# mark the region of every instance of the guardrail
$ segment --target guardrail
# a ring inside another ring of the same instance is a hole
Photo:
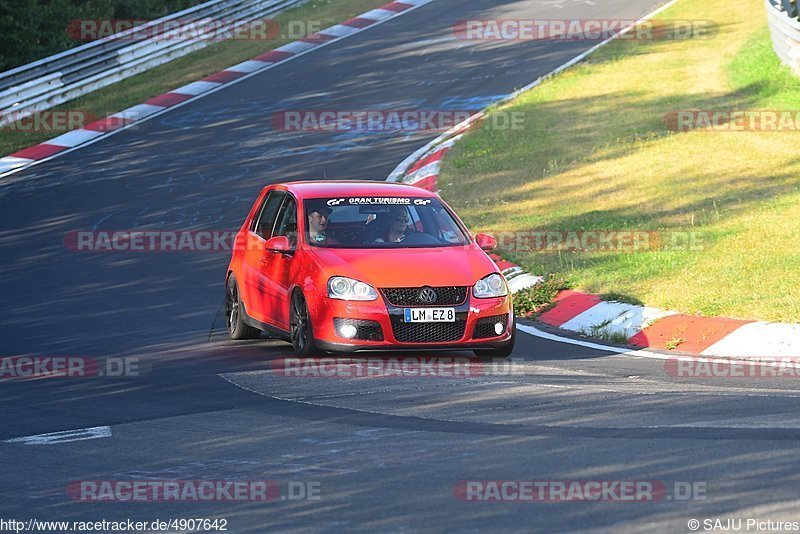
[[[0,126],[37,111],[45,110],[208,46],[214,41],[201,38],[194,39],[170,38],[170,34],[179,35],[186,34],[192,27],[205,22],[222,21],[214,31],[230,32],[288,8],[309,0],[212,0],[207,2],[104,38],[79,46],[41,60],[0,73]],[[148,30],[153,32],[152,38],[139,40],[133,37],[136,31],[140,35]],[[171,25],[176,27],[159,33],[158,29]]]
[[[800,75],[800,11],[797,0],[765,0],[767,18],[774,49],[781,62],[791,67],[795,74]]]

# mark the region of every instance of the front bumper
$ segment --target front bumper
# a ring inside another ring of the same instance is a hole
[[[451,323],[402,323],[404,307],[392,305],[381,296],[378,300],[369,302],[355,302],[319,297],[311,307],[313,331],[316,344],[324,350],[340,352],[395,350],[463,350],[496,349],[504,346],[511,340],[513,329],[513,309],[510,296],[478,300],[469,293],[466,302],[456,306],[434,306],[455,308],[458,326]],[[376,322],[383,336],[381,340],[349,339],[342,336],[333,325],[336,318]],[[504,330],[497,336],[493,331],[487,336],[485,325],[480,329],[476,329],[481,319],[501,316],[506,324]],[[410,324],[423,325],[415,330]],[[443,341],[436,341],[436,337],[445,337]]]

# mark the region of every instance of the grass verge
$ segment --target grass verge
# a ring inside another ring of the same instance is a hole
[[[533,316],[546,310],[560,291],[571,288],[570,282],[559,276],[546,275],[542,281],[529,288],[519,291],[514,294],[513,302],[515,315],[528,317]]]
[[[201,50],[61,105],[52,109],[66,111],[81,110],[97,117],[107,116],[204,77],[283,45],[294,39],[276,39],[265,41],[232,40],[213,44]],[[280,29],[288,28],[291,21],[313,22],[309,25],[291,24],[294,33],[302,28],[323,29],[385,4],[387,0],[313,0],[307,3],[279,14],[274,19]],[[0,157],[30,146],[40,143],[64,133],[43,131],[25,132],[0,128]],[[292,36],[298,38],[306,35]]]
[[[793,322],[800,321],[800,216],[800,158],[796,157],[800,132],[669,131],[664,116],[679,110],[724,110],[783,109],[800,110],[800,82],[774,55],[764,20],[764,4],[756,0],[731,3],[725,0],[681,0],[658,18],[713,20],[718,29],[711,38],[667,41],[617,41],[598,51],[589,60],[529,91],[499,111],[524,113],[524,129],[491,129],[492,120],[463,138],[446,158],[439,181],[444,196],[474,231],[499,232],[625,230],[652,232],[662,245],[644,250],[556,250],[543,246],[531,252],[529,240],[521,249],[515,239],[500,253],[537,274],[558,273],[583,290],[688,313]]]

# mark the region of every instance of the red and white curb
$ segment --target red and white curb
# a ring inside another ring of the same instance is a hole
[[[9,175],[28,167],[89,145],[105,137],[129,128],[133,125],[212,93],[318,48],[332,43],[394,18],[433,1],[429,0],[401,0],[394,1],[299,40],[292,42],[204,78],[150,99],[142,103],[49,140],[0,158],[0,178]]]
[[[599,296],[575,291],[563,291],[556,298],[554,307],[538,316],[538,320],[549,325],[599,338],[617,337],[627,339],[627,344],[637,347],[676,351],[706,356],[753,358],[800,357],[800,325],[792,324],[742,320],[720,317],[700,317],[648,307],[617,302],[602,301]]]

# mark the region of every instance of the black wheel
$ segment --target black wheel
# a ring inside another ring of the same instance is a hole
[[[262,332],[258,329],[247,325],[244,321],[244,311],[235,278],[232,273],[227,281],[225,306],[226,314],[226,323],[228,332],[230,337],[235,340],[250,339],[255,339],[259,337]]]
[[[317,351],[314,341],[311,325],[310,316],[306,302],[302,293],[298,290],[293,293],[290,305],[290,329],[291,341],[295,354],[302,356],[309,356],[315,354]]]
[[[480,358],[492,359],[493,358],[506,358],[510,356],[514,348],[516,333],[515,324],[512,323],[511,329],[512,334],[511,339],[504,345],[495,349],[485,349],[473,351],[475,355]]]

